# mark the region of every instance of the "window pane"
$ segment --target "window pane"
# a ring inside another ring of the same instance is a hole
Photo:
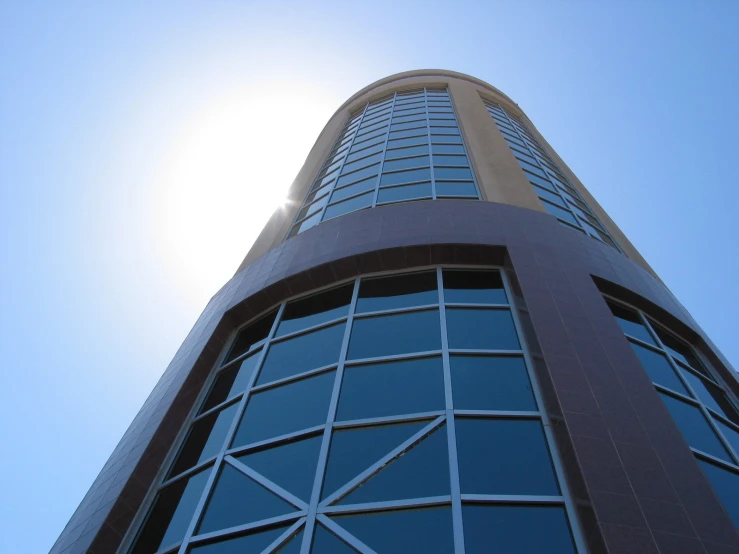
[[[388,149],[397,148],[420,145],[425,145],[429,142],[425,133],[423,136],[393,140],[389,140],[387,144]]]
[[[377,183],[377,177],[373,175],[373,177],[345,187],[334,190],[330,200],[333,202],[337,202],[366,191],[374,190]]]
[[[473,179],[471,170],[469,168],[457,167],[435,167],[434,170],[435,179],[447,179],[470,180]]]
[[[688,345],[677,339],[660,328],[655,325],[653,326],[664,346],[672,356],[693,368],[710,379],[713,379],[706,370]]]
[[[354,325],[349,346],[348,359],[357,359],[436,350],[441,349],[439,313],[437,309],[425,311],[358,319],[354,321]]]
[[[383,171],[390,171],[420,167],[428,166],[430,163],[428,155],[421,156],[384,161]]]
[[[280,336],[309,327],[347,315],[353,291],[353,282],[344,286],[288,303],[283,314],[276,335]]]
[[[231,447],[241,446],[325,423],[334,382],[335,371],[331,371],[320,375],[281,386],[255,394],[249,399],[247,407]]]
[[[469,162],[466,156],[462,155],[434,155],[434,165],[441,166],[469,166]]]
[[[643,341],[656,346],[654,339],[642,323],[637,313],[612,303],[607,303],[618,323],[621,327],[624,333],[630,335]]]
[[[454,408],[474,410],[511,410],[536,411],[537,409],[523,357],[461,356],[450,356]]]
[[[431,177],[429,168],[425,168],[421,169],[415,169],[407,171],[402,171],[394,173],[384,173],[381,178],[380,186],[392,185],[417,181],[423,181],[430,180]]]
[[[417,273],[370,279],[362,279],[360,286],[356,309],[357,313],[362,313],[438,303],[436,272]]]
[[[536,495],[560,495],[541,424],[538,420],[481,419],[455,418],[461,493],[466,494]]]
[[[260,350],[253,353],[241,362],[229,368],[222,371],[218,374],[209,394],[200,411],[202,413],[214,407],[228,399],[244,391],[256,367],[259,358]]]
[[[735,454],[739,455],[739,431],[738,431],[719,420],[715,418],[713,418],[718,427],[720,431],[727,440],[734,451]]]
[[[698,459],[698,462],[733,521],[735,526],[739,529],[739,474],[726,470],[708,462]]]
[[[342,174],[347,174],[351,172],[368,166],[374,164],[378,162],[382,159],[382,153],[377,153],[372,155],[354,162],[345,164],[344,168],[342,170]]]
[[[463,517],[466,554],[486,554],[490,553],[523,554],[543,553],[552,554],[574,554],[575,550],[565,513],[563,507],[527,506],[463,505]]]
[[[654,383],[661,385],[681,393],[687,396],[691,396],[678,377],[665,356],[641,346],[630,342],[633,349],[645,370]]]
[[[432,134],[431,139],[433,144],[437,144],[441,143],[446,144],[462,144],[461,136],[457,135],[456,136],[450,135],[444,135]]]
[[[428,154],[428,145],[419,145],[421,146],[416,146],[394,150],[388,150],[386,154],[386,160],[389,160],[409,156]]]
[[[189,554],[240,554],[253,552],[258,553],[265,549],[283,533],[288,529],[284,526],[267,530],[267,531],[258,532],[232,539],[193,548],[189,550]]]
[[[235,458],[294,495],[306,502],[310,502],[317,462],[322,440],[322,434],[314,437],[291,442],[278,446],[240,456]]]
[[[543,200],[542,204],[547,211],[552,215],[556,217],[578,226],[580,225],[572,213],[559,207],[549,203]]]
[[[435,554],[448,554],[454,552],[451,510],[447,507],[436,507],[417,510],[401,510],[335,517],[336,522],[378,553],[387,554],[408,554],[412,553]]]
[[[338,420],[360,419],[441,410],[445,408],[443,373],[441,358],[433,357],[421,359],[350,367],[345,369],[338,409]]]
[[[174,476],[214,456],[222,449],[227,434],[235,415],[238,402],[216,413],[211,414],[200,420],[193,425],[175,463],[170,471],[169,476]]]
[[[689,383],[693,390],[697,395],[699,400],[709,408],[729,419],[739,423],[736,412],[727,398],[720,388],[705,380],[699,377],[690,371],[680,367],[680,371],[683,376]]]
[[[182,540],[204,489],[210,470],[205,470],[186,479],[182,479],[162,490],[157,496],[150,513],[136,541],[132,554],[149,554],[156,551],[161,547],[169,546]]]
[[[202,534],[239,525],[290,513],[298,510],[283,500],[228,464],[224,464],[205,508],[204,513],[198,528],[198,533]]]
[[[325,498],[346,484],[423,428],[429,421],[414,422],[410,423],[362,427],[335,431],[332,438],[323,488],[322,498]]]
[[[302,529],[282,547],[277,550],[275,554],[300,554],[302,545],[303,537],[303,531]]]
[[[323,219],[324,221],[355,211],[365,208],[370,207],[372,204],[374,192],[370,192],[336,204],[327,207]]]
[[[338,179],[337,183],[337,187],[339,187],[365,179],[378,174],[379,170],[379,164],[348,174],[344,175]]]
[[[404,186],[384,188],[379,189],[377,203],[399,202],[409,200],[425,198],[432,198],[432,187],[431,182]]]
[[[446,145],[434,144],[432,150],[434,154],[465,154],[464,146],[458,145]]]
[[[492,304],[504,304],[508,303],[501,276],[498,271],[471,271],[443,270],[444,295],[446,303],[469,303]]]
[[[455,182],[435,181],[437,197],[478,197],[478,193],[475,184],[472,182]]]
[[[310,554],[356,554],[356,551],[320,524],[316,524],[314,536]]]
[[[698,450],[725,460],[732,461],[726,450],[720,442],[699,409],[663,393],[659,393],[661,397],[671,414],[681,432],[690,446]]]
[[[509,310],[463,309],[455,308],[450,308],[446,310],[449,347],[455,349],[519,350],[520,347],[511,315]]]
[[[315,331],[311,332],[280,342],[271,344],[261,372],[258,379],[259,385],[338,362],[345,327],[345,323],[340,323]]]
[[[275,311],[248,325],[239,331],[231,349],[223,364],[225,364],[247,352],[259,345],[266,339],[270,331],[276,315]]]
[[[343,505],[437,496],[450,495],[449,459],[446,428],[442,426],[404,453],[393,460],[351,492],[338,503]]]

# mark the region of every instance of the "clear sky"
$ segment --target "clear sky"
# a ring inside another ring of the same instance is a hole
[[[736,315],[739,310],[737,243],[739,87],[738,1],[661,1],[359,2],[48,2],[0,2],[0,237],[2,266],[0,351],[3,363],[0,381],[0,553],[47,552],[210,297],[230,278],[272,210],[278,206],[325,122],[347,97],[378,78],[409,69],[446,67],[486,80],[515,99],[735,366],[739,365]]]

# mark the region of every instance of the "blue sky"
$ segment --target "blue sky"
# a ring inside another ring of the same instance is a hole
[[[215,0],[210,2],[0,2],[0,241],[3,264],[0,344],[4,365],[1,375],[0,552],[47,552],[209,298],[232,275],[268,215],[281,200],[326,120],[346,98],[372,81],[399,71],[431,67],[457,70],[484,79],[514,98],[735,366],[739,365],[736,314],[739,309],[736,206],[738,202],[736,160],[739,142],[738,2],[632,2],[558,1],[485,2],[257,3]]]

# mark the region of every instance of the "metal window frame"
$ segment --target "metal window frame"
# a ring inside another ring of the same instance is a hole
[[[180,546],[168,545],[159,553],[176,551],[185,554],[190,547],[284,523],[290,526],[263,553],[272,552],[303,531],[301,554],[309,554],[317,521],[362,554],[372,554],[373,550],[328,517],[332,514],[361,513],[441,505],[451,507],[453,535],[456,552],[464,553],[462,504],[527,505],[547,504],[563,506],[576,552],[584,554],[587,550],[551,428],[552,424],[544,409],[541,389],[533,369],[533,360],[526,344],[513,292],[505,268],[491,265],[431,265],[412,269],[369,273],[292,297],[280,303],[267,338],[256,354],[259,358],[245,390],[221,403],[221,408],[233,404],[238,406],[220,451],[216,456],[167,480],[166,476],[183,446],[192,424],[217,408],[197,414],[215,380],[222,371],[243,361],[250,353],[246,353],[226,364],[222,363],[239,331],[276,308],[272,307],[233,331],[227,346],[217,359],[212,374],[203,387],[135,521],[121,551],[130,551],[144,524],[156,494],[165,487],[210,466],[210,474]],[[562,492],[561,496],[525,496],[462,494],[460,489],[456,441],[455,418],[468,418],[536,420],[541,423],[555,476]],[[438,355],[442,360],[445,407],[440,411],[377,417],[343,421],[336,421],[339,398],[346,368],[368,364],[421,358]],[[336,372],[325,424],[244,445],[230,446],[252,395],[275,387],[331,371]],[[445,496],[343,505],[334,504],[382,469],[389,462],[409,450],[433,432],[446,432],[450,479],[450,494]],[[456,354],[515,356],[523,359],[538,411],[469,410],[454,409],[450,357]],[[347,359],[348,350],[354,319],[438,309],[441,334],[441,350],[352,360]],[[321,498],[332,434],[337,430],[423,420],[426,425],[325,499]],[[225,463],[296,508],[295,512],[280,516],[198,535],[195,531]],[[338,361],[334,364],[257,386],[257,382],[271,345],[344,321],[345,327]],[[237,460],[237,456],[316,436],[322,436],[310,502],[305,502]],[[449,349],[446,312],[447,308],[510,310],[521,350],[481,350]],[[363,279],[435,271],[438,303],[362,313],[356,312],[360,284]],[[276,333],[288,303],[348,284],[354,283],[347,315],[278,337]],[[459,303],[445,303],[443,273],[446,268],[457,270],[499,271],[508,304]]]

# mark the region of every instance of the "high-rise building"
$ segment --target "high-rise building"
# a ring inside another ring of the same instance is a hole
[[[235,275],[212,299],[54,546],[53,553],[218,554],[242,552],[424,554],[739,553],[739,385],[732,368],[513,100],[485,82],[462,74],[437,70],[408,72],[383,79],[358,92],[339,108],[323,130],[291,189],[292,207],[276,211]]]

